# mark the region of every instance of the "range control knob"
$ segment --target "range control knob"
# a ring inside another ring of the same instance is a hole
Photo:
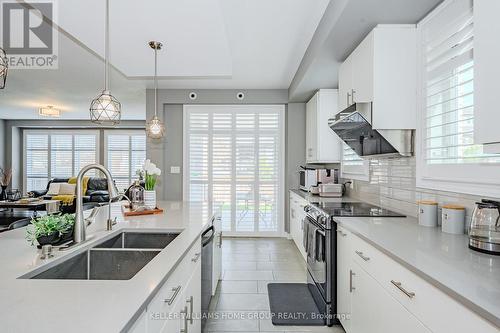
[[[309,212],[311,210],[311,206],[310,205],[306,205],[305,207],[304,205],[304,210],[305,212]]]

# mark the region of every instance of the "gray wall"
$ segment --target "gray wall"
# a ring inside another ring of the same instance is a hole
[[[44,128],[51,129],[68,129],[72,128],[85,129],[100,129],[102,130],[109,129],[109,127],[98,127],[93,123],[89,121],[79,120],[4,120],[4,136],[5,138],[3,147],[4,151],[4,165],[13,169],[13,174],[11,188],[23,189],[22,179],[23,171],[23,142],[22,133],[23,129],[40,129]],[[144,121],[128,121],[124,120],[118,126],[114,127],[119,129],[128,128],[144,128]],[[103,140],[101,140],[100,155],[101,161],[103,161]],[[0,136],[1,134],[1,125],[0,127]]]
[[[5,120],[0,119],[0,143],[1,141],[0,148],[0,167],[2,167],[2,169],[5,165],[5,141],[6,143],[5,136]]]
[[[306,124],[306,103],[290,103],[288,106],[286,118],[286,156],[285,167],[286,177],[285,186],[286,190],[285,197],[285,231],[289,231],[289,218],[288,214],[289,210],[289,189],[297,189],[299,186],[297,169],[301,165],[305,165],[306,137],[305,139]]]
[[[173,200],[183,200],[182,188],[183,148],[183,104],[284,104],[286,108],[285,122],[286,126],[285,189],[297,188],[297,179],[296,170],[299,165],[304,164],[305,152],[305,103],[288,103],[288,93],[286,89],[279,90],[190,90],[160,89],[158,93],[158,117],[166,122],[166,136],[160,140],[154,140],[148,139],[147,148],[147,155],[163,172],[158,187],[157,195],[162,199]],[[154,115],[154,90],[147,90],[146,112],[148,120]],[[286,191],[285,202],[286,207],[285,214],[285,230],[288,230],[288,191]],[[181,174],[170,174],[170,166],[181,166]],[[245,94],[245,100],[238,100],[236,94],[241,91]],[[197,100],[191,100],[188,95],[192,91],[196,92]]]

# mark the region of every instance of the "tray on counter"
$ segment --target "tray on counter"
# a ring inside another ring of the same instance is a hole
[[[122,208],[122,212],[124,216],[133,216],[150,215],[161,214],[163,213],[163,209],[159,208],[152,209],[148,209],[135,211],[131,210],[130,206],[128,205],[123,205]]]

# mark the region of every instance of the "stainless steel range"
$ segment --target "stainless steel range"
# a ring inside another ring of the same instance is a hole
[[[327,202],[321,203],[313,202],[304,208],[306,216],[303,222],[303,244],[307,254],[308,280],[309,289],[318,307],[325,317],[325,323],[329,326],[340,323],[336,317],[336,273],[337,259],[336,255],[337,241],[336,235],[337,226],[335,222],[335,217],[403,217],[405,216],[376,206],[361,202]]]

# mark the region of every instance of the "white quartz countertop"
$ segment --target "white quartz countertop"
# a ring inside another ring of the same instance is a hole
[[[468,248],[468,237],[464,235],[454,235],[442,233],[439,228],[432,228],[419,226],[415,218],[377,218],[339,217],[334,219],[342,226],[354,233],[401,264],[458,301],[479,315],[500,327],[500,257],[477,252]]]
[[[103,223],[95,223],[87,229],[90,240],[67,251],[57,251],[52,259],[40,260],[40,250],[29,245],[25,238],[26,227],[0,234],[0,332],[7,332],[104,332],[108,333],[119,332],[133,319],[138,316],[194,242],[198,240],[201,233],[213,215],[207,203],[197,202],[166,202],[157,203],[165,210],[163,214],[123,218],[120,206],[113,205],[113,215],[117,217],[118,222],[111,231],[105,231]],[[152,231],[181,232],[177,237],[130,280],[61,280],[19,279],[19,277],[35,270],[42,271],[64,260],[63,256],[67,256],[91,247],[103,239],[127,230],[134,231]]]

